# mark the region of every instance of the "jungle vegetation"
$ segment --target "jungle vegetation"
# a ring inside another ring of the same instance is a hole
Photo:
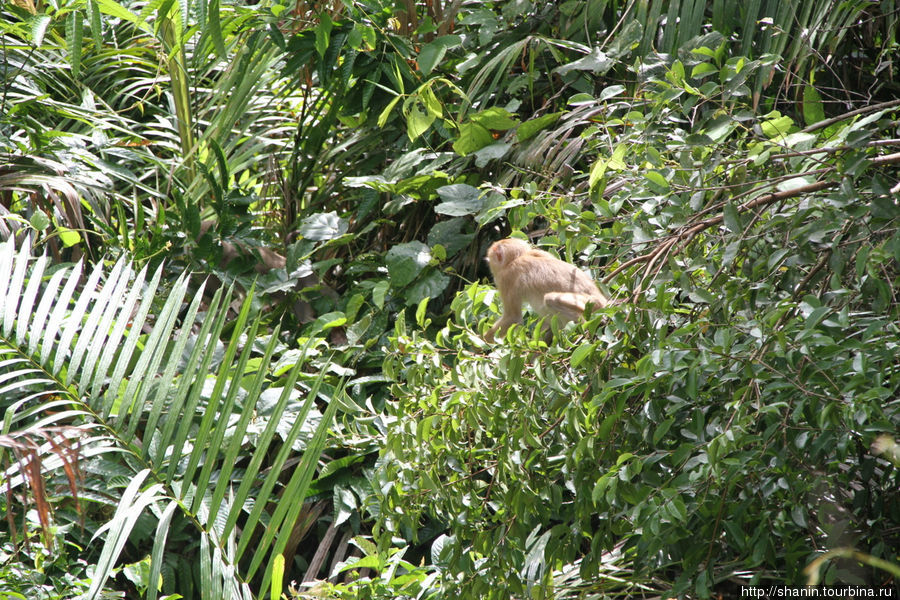
[[[897,0],[570,0],[563,2],[444,0],[3,0],[0,8],[0,598],[110,598],[702,598],[739,596],[741,585],[895,584],[900,576],[900,99]],[[544,335],[533,317],[492,345],[481,338],[501,310],[482,257],[491,241],[516,234],[588,271],[618,303]]]

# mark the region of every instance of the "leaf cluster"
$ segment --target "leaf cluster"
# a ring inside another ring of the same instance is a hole
[[[676,62],[661,78],[648,81],[641,101],[607,98],[604,113],[582,135],[600,156],[591,171],[590,202],[559,204],[560,210],[541,212],[553,233],[543,243],[603,258],[609,291],[626,302],[598,311],[583,325],[568,325],[548,347],[540,340],[540,326],[515,328],[503,346],[488,347],[479,339],[494,311],[494,295],[476,283],[454,300],[452,318],[432,337],[422,316],[415,327],[399,320],[384,370],[394,379],[392,413],[378,489],[382,490],[382,528],[432,546],[447,589],[487,598],[564,593],[563,574],[575,567],[585,589],[610,591],[668,582],[669,593],[707,596],[735,585],[772,580],[802,584],[819,547],[854,546],[889,564],[896,559],[896,464],[878,449],[900,426],[899,290],[900,209],[890,188],[898,154],[878,155],[879,140],[895,136],[897,123],[878,108],[821,126],[802,127],[782,113],[755,114],[747,104],[752,92],[738,84],[768,63],[731,58],[715,71],[694,66],[690,73]],[[824,581],[884,582],[885,573],[838,562],[825,569]],[[631,575],[625,582],[606,577],[611,558]],[[422,535],[436,525],[448,533],[435,539]]]

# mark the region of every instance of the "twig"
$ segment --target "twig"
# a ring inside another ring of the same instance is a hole
[[[900,106],[900,99],[892,101],[889,101],[873,105],[863,107],[838,116],[815,123],[800,131],[803,133],[808,133],[828,126],[854,116],[871,112],[877,112],[878,110],[890,108],[896,106]]]
[[[865,143],[860,146],[845,145],[814,148],[806,150],[785,152],[777,154],[773,154],[769,156],[769,160],[777,160],[787,158],[820,154],[834,154],[840,152],[862,148],[867,148],[900,145],[900,139],[894,138],[880,140],[875,140]],[[739,164],[752,162],[752,158],[740,158],[721,161],[723,165]]]
[[[661,256],[665,255],[675,243],[680,242],[680,248],[684,247],[700,233],[710,227],[720,224],[724,219],[723,213],[708,218],[694,224],[684,226],[660,240],[657,246],[645,254],[627,261],[615,269],[601,280],[607,284],[617,275],[631,266],[645,261],[650,265],[648,269],[658,262]],[[743,213],[758,207],[766,206],[779,201],[837,186],[840,182],[834,181],[819,181],[814,183],[787,190],[770,193],[748,201],[736,208],[739,213]],[[873,158],[869,163],[873,166],[879,166],[900,163],[900,152]],[[649,270],[645,270],[645,276],[649,274]],[[833,171],[837,167],[832,167],[829,171]]]

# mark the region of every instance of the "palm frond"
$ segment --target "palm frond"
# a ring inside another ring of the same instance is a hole
[[[1,484],[11,492],[29,481],[23,470],[37,464],[46,478],[71,464],[59,451],[60,443],[77,430],[80,457],[103,455],[128,470],[130,480],[118,499],[115,514],[93,537],[105,539],[97,562],[90,597],[99,595],[140,516],[150,514],[159,516],[151,557],[151,571],[159,574],[168,524],[179,511],[195,526],[201,539],[202,577],[214,579],[222,597],[252,597],[248,583],[255,576],[267,586],[273,557],[284,549],[315,470],[342,388],[325,392],[323,369],[312,381],[290,432],[276,431],[290,401],[294,401],[306,351],[286,376],[273,382],[269,367],[279,337],[275,332],[257,357],[253,343],[259,322],[250,318],[250,297],[244,303],[236,321],[227,320],[230,293],[218,291],[199,320],[202,293],[189,298],[186,275],[162,290],[160,268],[151,278],[123,258],[110,269],[101,263],[83,274],[83,264],[50,269],[46,257],[34,258],[27,238],[18,249],[12,239],[0,245],[0,411],[0,433],[8,436],[63,426],[29,458],[9,461],[0,446]],[[251,452],[246,449],[246,435],[261,393],[276,384],[281,388],[279,399]],[[308,441],[302,459],[290,474],[285,473],[292,448],[311,427],[307,421],[317,397],[329,403]],[[220,340],[227,324],[230,335],[223,355]],[[236,471],[238,456],[247,457],[239,477]],[[276,438],[281,444],[274,461],[270,458]],[[318,341],[311,337],[305,350]]]

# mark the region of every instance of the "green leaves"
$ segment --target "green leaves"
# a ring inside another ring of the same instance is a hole
[[[474,215],[478,214],[484,206],[484,201],[481,191],[476,188],[466,184],[454,184],[438,188],[437,193],[443,201],[434,208],[436,213],[455,217]]]
[[[348,230],[349,226],[346,220],[341,218],[334,212],[328,213],[319,213],[311,215],[305,218],[298,231],[301,236],[306,239],[319,242],[333,240],[345,234]]]
[[[282,391],[253,449],[247,450],[245,435],[254,410],[235,411],[238,395],[246,406],[255,406],[265,386],[278,337],[277,330],[261,348],[260,367],[249,366],[255,345],[240,342],[245,337],[255,340],[259,321],[247,327],[251,301],[245,301],[236,319],[230,322],[231,334],[222,356],[219,345],[230,303],[220,290],[209,302],[205,317],[195,333],[191,327],[174,328],[182,307],[184,323],[195,323],[203,296],[201,288],[187,304],[187,278],[175,279],[157,303],[161,269],[148,281],[122,259],[108,272],[103,264],[93,268],[79,290],[81,267],[60,266],[45,284],[43,278],[48,261],[39,257],[30,268],[31,252],[27,241],[17,252],[12,239],[0,246],[0,274],[6,274],[0,293],[3,339],[1,353],[21,359],[8,362],[0,408],[0,432],[14,432],[57,425],[54,441],[39,451],[47,458],[60,451],[68,428],[102,429],[105,435],[82,439],[83,458],[96,468],[98,460],[114,462],[128,485],[104,481],[107,491],[125,488],[111,503],[115,509],[112,519],[94,532],[94,539],[105,539],[94,572],[89,597],[98,596],[138,522],[162,514],[152,549],[151,573],[158,574],[173,511],[181,511],[202,538],[209,584],[239,588],[285,547],[302,502],[282,503],[275,508],[267,499],[279,492],[284,465],[305,424],[318,394],[342,393],[323,390],[324,369],[313,381],[290,430],[282,434],[277,457],[269,449],[304,362],[299,359],[285,376]],[[332,418],[340,402],[330,402],[306,445],[306,451],[283,491],[293,498],[303,498],[308,490]],[[239,454],[245,458],[239,487],[231,477]],[[232,568],[246,551],[250,569],[237,574]],[[16,462],[11,471],[16,486],[23,485],[22,463]],[[263,539],[253,533],[261,518],[267,525]],[[43,462],[48,474],[60,466],[59,460]],[[316,339],[310,338],[300,358],[305,357]],[[39,491],[40,482],[29,476],[32,488]],[[239,515],[243,519],[241,535],[235,529]],[[264,457],[269,474],[261,475]],[[154,440],[154,444],[137,444],[137,440]],[[36,379],[35,366],[45,375]],[[69,409],[60,412],[60,399]],[[262,579],[270,577],[268,565]]]
[[[431,113],[426,113],[420,110],[417,106],[412,105],[407,114],[407,134],[410,140],[415,140],[429,129],[437,117]]]
[[[561,75],[563,75],[573,70],[582,71],[589,71],[596,75],[604,75],[616,62],[599,48],[594,48],[587,56],[556,68],[555,71]]]
[[[794,126],[794,121],[790,117],[782,115],[775,110],[767,116],[768,118],[760,123],[763,134],[770,138],[782,138],[787,136]]]
[[[825,120],[825,113],[822,97],[812,84],[804,86],[802,103],[803,119],[807,126],[812,125],[821,121]]]
[[[79,556],[103,565],[71,570],[71,578],[106,577],[123,546],[136,556],[130,571],[143,594],[273,595],[326,545],[321,532],[379,531],[380,539],[354,538],[362,556],[336,568],[375,571],[329,590],[334,597],[548,597],[568,594],[714,596],[722,583],[764,572],[797,583],[809,548],[828,546],[835,534],[822,517],[822,488],[860,545],[894,561],[891,466],[872,443],[896,431],[898,240],[894,166],[884,140],[895,139],[895,105],[865,106],[858,89],[877,102],[894,100],[888,89],[896,15],[856,4],[702,2],[414,3],[418,13],[354,3],[285,24],[287,4],[265,10],[217,0],[152,4],[139,14],[113,0],[88,0],[41,16],[8,4],[7,49],[28,79],[12,79],[0,111],[8,168],[0,167],[1,237],[21,240],[27,232],[54,257],[0,259],[0,297],[21,298],[0,307],[7,355],[0,399],[4,433],[70,423],[106,437],[89,442],[87,537],[115,518],[89,546],[60,509],[57,539],[86,549]],[[486,244],[509,231],[526,233],[594,274],[617,303],[545,339],[531,314],[502,344],[488,346],[480,337],[502,308],[482,262]],[[246,242],[251,254],[286,248],[285,268],[262,276],[247,305],[199,293],[172,263],[250,287],[253,278],[219,265],[225,242]],[[294,557],[290,551],[309,494],[334,501],[333,524],[320,521]],[[159,275],[137,274],[129,264],[72,267],[66,257],[119,255],[121,248],[141,264],[168,261]],[[60,474],[51,444],[42,450],[46,475]],[[27,481],[8,464],[16,502]],[[94,585],[98,594],[115,594],[120,578]],[[40,556],[46,578],[65,559]],[[439,568],[403,561],[404,554],[429,557]],[[338,451],[318,464],[327,433]],[[354,377],[347,397],[335,375]],[[215,229],[201,236],[201,220],[212,217]],[[824,91],[852,106],[823,102]],[[822,577],[839,580],[839,564]],[[829,69],[809,66],[827,56]]]
[[[449,278],[435,268],[431,251],[428,246],[420,242],[411,242],[396,245],[389,250],[385,256],[385,260],[390,278],[389,284],[392,289],[402,293],[406,306],[417,305],[425,299],[438,296],[449,285]]]
[[[457,35],[444,35],[436,38],[423,46],[418,56],[418,65],[421,72],[426,75],[430,74],[435,67],[442,61],[448,49],[459,46],[462,42],[462,38]]]
[[[728,58],[725,47],[697,54],[718,63],[693,72],[704,80],[692,81],[690,60],[659,69],[646,90],[653,98],[642,104],[612,88],[600,103],[587,93],[573,96],[566,113],[523,121],[518,142],[540,143],[544,133],[569,134],[566,124],[583,112],[577,135],[565,139],[579,151],[565,154],[578,192],[554,195],[521,189],[509,196],[526,202],[503,212],[514,229],[545,232],[545,244],[599,266],[612,294],[631,299],[565,328],[546,344],[531,316],[501,344],[486,346],[478,336],[498,317],[495,290],[474,283],[453,300],[453,313],[437,336],[427,333],[428,314],[420,310],[418,328],[399,325],[383,370],[395,379],[393,411],[379,480],[384,531],[413,530],[435,522],[446,528],[438,557],[453,581],[451,594],[504,599],[530,589],[551,590],[546,570],[555,562],[588,574],[598,572],[619,543],[636,550],[617,563],[631,581],[646,572],[681,595],[715,593],[717,582],[735,575],[738,564],[774,570],[786,581],[803,583],[802,565],[789,560],[828,537],[811,526],[820,509],[811,491],[825,485],[845,490],[840,508],[870,547],[887,548],[895,516],[878,509],[874,528],[856,507],[891,499],[894,485],[888,472],[865,471],[868,459],[852,451],[897,428],[899,408],[886,402],[895,385],[871,382],[896,380],[900,311],[892,293],[897,253],[892,232],[872,241],[870,224],[894,222],[877,178],[862,175],[860,165],[885,159],[875,145],[836,150],[834,144],[876,136],[879,109],[869,112],[859,134],[849,120],[829,131],[801,130],[788,112],[753,113],[748,82],[767,62]],[[468,182],[439,188],[436,212],[462,220],[484,214],[490,197]],[[475,115],[459,129],[464,151],[486,142],[489,130]]]
[[[536,134],[557,122],[563,113],[561,112],[555,112],[538,117],[521,123],[516,132],[517,138],[519,142],[523,142],[533,138]]]
[[[609,159],[600,158],[595,163],[590,172],[589,181],[589,185],[592,191],[603,178],[607,170],[622,170],[625,166],[623,160],[628,150],[626,144],[619,144],[616,148]]]
[[[369,25],[361,23],[354,23],[352,29],[347,38],[347,42],[354,50],[369,51],[374,50],[377,39],[375,29]]]
[[[484,148],[494,142],[494,132],[506,131],[517,126],[518,122],[507,110],[497,107],[493,107],[472,115],[468,122],[459,125],[459,135],[453,146],[454,151],[463,156]]]
[[[333,23],[327,11],[319,14],[319,19],[314,29],[315,39],[315,49],[319,56],[324,58],[329,46],[331,38],[331,34],[333,27]]]
[[[80,72],[82,53],[83,17],[80,11],[76,10],[69,14],[66,24],[66,43],[68,55],[73,77],[77,78],[80,76]]]
[[[431,259],[431,253],[427,246],[420,242],[410,242],[392,247],[385,256],[385,260],[391,279],[391,284],[398,288],[408,285],[429,263]]]
[[[463,123],[459,127],[458,136],[453,145],[454,151],[462,156],[466,155],[481,149],[493,143],[493,137],[490,131],[478,123]]]

